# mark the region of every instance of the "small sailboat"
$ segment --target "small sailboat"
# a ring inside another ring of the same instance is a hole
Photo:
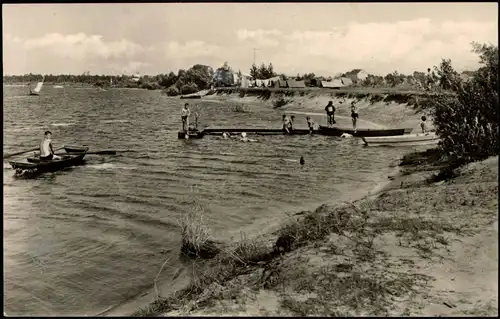
[[[43,76],[42,81],[38,82],[36,86],[32,91],[31,86],[30,84],[29,91],[30,89],[29,95],[39,95],[43,85],[44,81],[44,77]]]

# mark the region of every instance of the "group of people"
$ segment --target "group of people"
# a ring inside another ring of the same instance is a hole
[[[336,109],[335,108],[332,101],[329,101],[325,109],[327,115],[327,119],[328,127],[333,127],[334,124],[336,124],[335,117],[334,119]],[[358,109],[354,100],[351,103],[351,118],[353,126],[354,132],[356,132],[357,126],[357,120],[359,116]]]

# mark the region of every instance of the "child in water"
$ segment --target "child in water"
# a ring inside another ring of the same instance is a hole
[[[315,121],[313,120],[308,116],[306,118],[308,126],[310,133],[311,134],[313,133],[314,129]]]

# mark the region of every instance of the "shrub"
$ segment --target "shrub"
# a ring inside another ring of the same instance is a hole
[[[445,87],[453,91],[454,95],[442,94],[429,97],[427,103],[433,117],[433,121],[436,128],[436,132],[441,138],[440,148],[448,155],[450,160],[457,165],[485,158],[492,155],[497,155],[499,147],[498,130],[498,111],[499,107],[498,92],[498,47],[491,45],[481,45],[473,43],[474,52],[478,54],[482,65],[475,77],[471,81],[462,82],[459,77],[455,76],[456,72],[451,67],[450,60],[443,60],[440,67],[441,78],[446,78]]]
[[[182,94],[190,94],[198,92],[198,86],[194,83],[190,83],[182,85],[180,90]]]
[[[292,101],[291,100],[285,99],[284,100],[283,96],[281,96],[273,102],[274,109],[275,108],[279,108],[288,104]]]
[[[169,96],[176,96],[180,94],[179,90],[173,85],[171,86],[166,90],[166,94]]]
[[[181,252],[185,253],[188,256],[193,256],[207,258],[213,257],[218,251],[211,239],[210,231],[208,229],[203,207],[199,203],[195,202],[191,211],[190,211],[179,220],[178,223],[181,229],[181,235],[182,239]]]

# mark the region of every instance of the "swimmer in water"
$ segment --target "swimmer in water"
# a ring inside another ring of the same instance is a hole
[[[230,135],[228,133],[224,132],[223,131],[222,138],[225,139],[229,139],[230,137]]]
[[[244,142],[254,142],[257,140],[250,139],[245,135],[247,135],[244,131],[243,133],[242,131],[240,140]]]

